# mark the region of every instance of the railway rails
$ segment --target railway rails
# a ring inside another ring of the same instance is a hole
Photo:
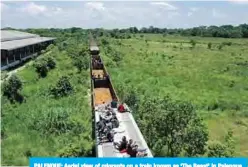
[[[109,75],[105,67],[102,59],[100,56],[100,51],[98,47],[92,39],[90,42],[90,48],[91,60],[90,65],[91,85],[92,110],[94,117],[94,124],[96,143],[96,157],[126,157],[127,155],[121,153],[115,149],[113,142],[117,142],[121,141],[122,137],[126,136],[128,140],[132,138],[141,149],[146,149],[147,157],[153,157],[151,152],[135,121],[131,112],[119,113],[117,110],[117,106],[110,102],[114,101],[118,103],[120,102],[115,90],[113,86]],[[112,142],[101,143],[99,137],[97,128],[97,124],[107,111],[106,106],[111,106],[112,111],[115,115],[119,123],[119,126],[113,129],[115,132]],[[124,104],[126,109],[130,111],[130,110],[126,104]]]

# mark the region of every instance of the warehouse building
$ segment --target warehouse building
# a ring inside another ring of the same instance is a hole
[[[21,63],[26,60],[39,55],[40,51],[43,50],[55,40],[55,38],[45,37],[40,37],[39,35],[23,32],[11,30],[1,30],[1,70],[4,70],[17,65]]]

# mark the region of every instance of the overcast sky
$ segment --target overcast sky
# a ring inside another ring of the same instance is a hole
[[[165,1],[127,2],[129,1],[123,2],[96,2],[92,1],[85,2],[81,1],[77,2],[60,2],[56,1],[50,2],[42,1],[44,2],[35,1],[11,2],[1,1],[1,27],[28,28],[64,28],[73,27],[94,28],[98,27],[109,28],[120,28],[134,26],[139,27],[147,27],[151,25],[155,27],[180,28],[185,28],[203,25],[217,25],[230,24],[237,25],[243,23],[248,23],[248,1],[241,2],[236,0],[231,0],[227,1],[210,1],[206,2],[192,1]]]

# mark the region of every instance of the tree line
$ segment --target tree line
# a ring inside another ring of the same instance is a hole
[[[238,26],[229,25],[215,26],[202,26],[185,29],[179,28],[172,29],[162,28],[155,27],[151,26],[147,28],[145,27],[139,29],[136,27],[132,27],[124,29],[114,29],[110,30],[98,29],[93,29],[93,32],[99,36],[107,35],[107,32],[111,37],[115,37],[121,34],[127,33],[128,34],[133,33],[131,34],[142,33],[146,33],[161,34],[168,35],[166,34],[173,35],[191,36],[212,37],[235,38],[248,38],[248,24],[241,24]]]
[[[101,28],[89,29],[84,29],[77,27],[67,28],[65,29],[59,28],[41,29],[43,28],[37,29],[19,29],[19,30],[28,32],[42,35],[43,36],[50,36],[55,34],[55,37],[59,38],[61,42],[62,41],[69,37],[78,37],[82,36],[86,34],[90,31],[97,36],[108,36],[118,38],[128,38],[129,34],[144,33],[161,34],[168,35],[166,34],[173,35],[191,36],[212,37],[235,38],[248,38],[248,24],[244,23],[246,24],[241,24],[237,26],[230,25],[214,26],[215,25],[209,26],[202,26],[184,29],[182,28],[176,28],[172,29],[164,28],[160,28],[152,26],[148,27],[143,27],[139,29],[137,27],[133,27],[120,29],[113,29],[109,30]],[[6,28],[2,28],[5,29],[14,29],[9,27],[8,27]],[[63,38],[64,39],[60,39],[62,34]]]

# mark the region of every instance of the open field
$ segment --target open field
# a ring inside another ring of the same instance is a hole
[[[234,39],[212,38],[170,36],[146,34],[136,34],[129,39],[109,39],[108,41],[110,46],[121,53],[121,61],[117,64],[112,57],[111,52],[109,52],[106,45],[100,47],[106,51],[102,53],[104,62],[107,66],[115,87],[119,96],[123,96],[128,90],[135,89],[139,99],[142,100],[146,96],[152,97],[168,95],[175,100],[188,101],[192,103],[201,115],[208,126],[210,140],[216,140],[223,141],[228,130],[231,129],[234,133],[236,149],[235,156],[248,156],[248,60],[248,39]],[[195,41],[196,45],[192,49],[191,39]],[[211,49],[207,46],[211,41]]]
[[[92,123],[89,97],[87,96],[90,85],[89,78],[89,71],[83,71],[79,73],[72,63],[72,60],[65,51],[59,51],[57,45],[51,49],[50,55],[56,60],[56,68],[51,70],[45,78],[38,78],[38,76],[33,65],[27,65],[22,71],[18,71],[17,75],[23,83],[23,88],[20,93],[25,97],[26,101],[21,104],[17,103],[11,104],[6,97],[1,97],[2,104],[1,108],[2,120],[1,124],[2,128],[2,139],[1,143],[2,149],[2,165],[28,165],[29,160],[29,156],[85,156],[91,155],[93,141],[91,137],[92,131],[91,123]],[[69,76],[69,79],[73,87],[74,91],[70,96],[63,97],[56,99],[49,95],[49,89],[56,84],[61,76]],[[38,58],[45,58],[49,55],[45,53]]]

